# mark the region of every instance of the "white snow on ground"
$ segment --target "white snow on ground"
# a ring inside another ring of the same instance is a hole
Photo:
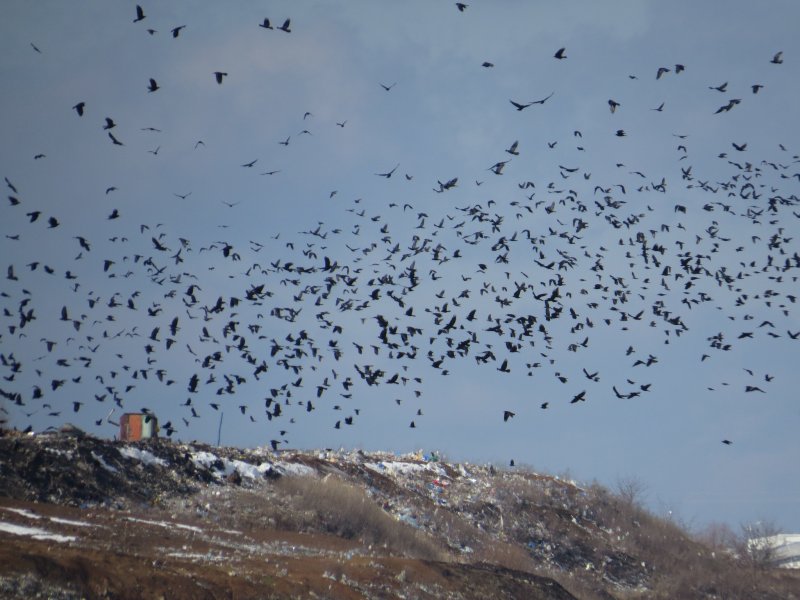
[[[314,469],[306,465],[295,463],[278,462],[274,466],[286,475],[305,476],[315,476],[316,472]]]
[[[276,469],[285,474],[305,476],[317,473],[312,468],[299,464],[281,462],[273,464],[269,462],[263,462],[257,465],[238,460],[230,460],[205,451],[192,453],[192,460],[196,466],[209,469],[214,468],[214,474],[218,479],[229,475],[236,471],[243,477],[254,479],[262,479],[264,474]]]
[[[59,542],[66,542],[73,541],[77,538],[74,536],[68,536],[52,533],[40,528],[17,525],[0,521],[0,532],[9,533],[14,535],[29,536],[38,540],[47,540]]]
[[[139,449],[134,447],[124,447],[120,449],[120,453],[125,457],[141,461],[146,464],[157,464],[161,466],[167,466],[167,462],[148,451]]]
[[[95,526],[95,524],[78,521],[56,517],[48,517],[49,521],[56,523],[75,526],[86,527],[91,527]]]
[[[377,463],[368,462],[364,463],[365,467],[377,472],[393,476],[402,475],[408,475],[422,471],[429,471],[441,477],[446,477],[446,473],[443,468],[435,463],[422,463],[398,461],[382,461]]]
[[[113,473],[117,473],[118,469],[107,463],[102,456],[99,455],[92,451],[92,457],[104,468],[109,471]]]
[[[31,519],[38,519],[42,518],[41,516],[24,509],[13,508],[9,507],[2,507],[4,510],[16,513]]]
[[[176,523],[172,523],[160,521],[153,521],[135,518],[133,517],[125,517],[126,520],[133,522],[141,523],[158,526],[166,528],[176,528],[188,530],[197,533],[203,533],[202,529],[198,527]]]
[[[88,523],[55,517],[43,517],[52,522],[69,525],[80,526],[93,526],[92,524]],[[4,510],[16,513],[22,516],[33,519],[39,519],[44,518],[40,515],[38,515],[27,510],[9,507],[0,507]]]

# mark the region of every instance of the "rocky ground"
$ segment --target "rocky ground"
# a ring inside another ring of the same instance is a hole
[[[695,542],[678,526],[658,519],[609,491],[527,471],[442,462],[433,454],[395,455],[386,453],[244,450],[158,440],[130,443],[101,440],[70,430],[36,436],[4,431],[0,441],[0,598],[513,598],[570,599],[664,597],[800,599],[800,577],[789,571],[754,569],[744,574],[742,562]]]

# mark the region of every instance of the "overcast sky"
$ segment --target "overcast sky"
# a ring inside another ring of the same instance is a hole
[[[798,320],[798,160],[800,48],[795,31],[800,9],[796,2],[473,2],[461,13],[453,2],[349,2],[144,3],[141,21],[132,2],[6,2],[0,38],[3,202],[0,215],[2,417],[12,426],[40,431],[70,421],[97,435],[114,437],[120,413],[148,408],[174,427],[173,439],[215,442],[222,414],[222,444],[287,448],[350,448],[439,451],[452,460],[524,465],[588,482],[636,478],[646,484],[648,505],[698,527],[717,519],[733,525],[763,518],[800,532]]]

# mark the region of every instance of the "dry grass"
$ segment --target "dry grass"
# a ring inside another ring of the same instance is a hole
[[[366,544],[380,546],[394,553],[410,557],[428,559],[442,559],[445,553],[427,536],[405,523],[398,521],[380,508],[367,495],[364,489],[333,476],[328,476],[322,479],[299,477],[284,477],[276,485],[278,491],[291,496],[295,510],[305,513],[305,525],[348,539],[356,539]]]

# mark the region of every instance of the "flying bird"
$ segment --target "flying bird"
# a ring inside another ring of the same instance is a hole
[[[214,71],[215,78],[217,83],[221,85],[223,80],[223,77],[227,76],[229,74],[226,72],[222,72],[216,71],[215,73]]]
[[[266,29],[274,29],[270,22],[269,18],[264,18],[263,23],[260,23],[259,26]]]
[[[290,25],[291,21],[288,17],[281,26],[276,29],[278,29],[287,33],[291,33]]]
[[[399,166],[399,162],[393,169],[385,173],[375,173],[375,175],[387,178],[388,179],[390,178]]]
[[[783,62],[783,51],[778,51],[773,57],[770,62],[773,64],[782,64]]]
[[[133,22],[135,23],[141,21],[145,18],[145,15],[141,6],[140,5],[136,5],[136,17]]]
[[[558,49],[556,53],[554,54],[554,58],[559,59],[563,59],[567,58],[565,51],[566,50],[563,46],[562,48]]]
[[[79,117],[84,115],[85,106],[85,102],[81,101],[72,107],[77,113]]]
[[[154,78],[149,78],[149,82],[148,89],[149,92],[154,92],[158,90],[159,86]]]

